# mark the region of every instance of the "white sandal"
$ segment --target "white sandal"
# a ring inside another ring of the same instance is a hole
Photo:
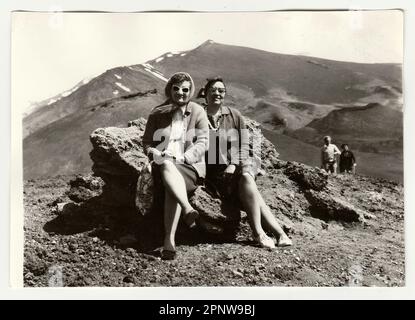
[[[286,236],[281,236],[279,240],[278,241],[278,247],[283,247],[292,246],[292,240],[285,235]]]
[[[273,240],[273,239],[266,235],[266,233],[262,232],[261,234],[256,237],[254,235],[254,239],[261,247],[265,248],[269,248],[271,249],[275,248],[275,244]]]

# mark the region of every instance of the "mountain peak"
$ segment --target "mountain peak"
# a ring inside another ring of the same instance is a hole
[[[196,49],[205,47],[215,43],[213,40],[209,39],[207,40],[198,46]]]

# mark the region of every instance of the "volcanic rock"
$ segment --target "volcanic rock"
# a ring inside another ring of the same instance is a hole
[[[358,221],[363,222],[365,218],[365,213],[361,210],[356,208],[352,205],[339,197],[328,192],[317,192],[313,190],[308,190],[306,193],[306,197],[310,203],[311,207],[312,215],[316,217],[327,221],[330,220],[339,220],[347,222],[356,222]]]
[[[256,160],[256,171],[258,175],[267,177],[257,180],[258,187],[265,200],[285,230],[293,231],[292,219],[302,219],[302,216],[311,215],[326,220],[363,221],[365,215],[346,201],[330,194],[327,190],[327,184],[328,176],[323,170],[294,162],[288,162],[278,159],[279,155],[274,145],[262,135],[259,123],[250,119],[246,119],[247,126],[250,131],[250,146]],[[96,178],[78,178],[71,182],[71,197],[74,201],[85,199],[102,188],[102,200],[111,206],[126,207],[136,210],[135,198],[138,178],[143,167],[149,161],[143,152],[142,139],[146,123],[144,117],[130,122],[126,128],[109,127],[96,129],[90,137],[93,147],[90,156],[94,163],[92,169]],[[200,212],[199,227],[210,233],[221,233],[234,236],[241,221],[241,212],[239,206],[222,200],[210,194],[202,185],[195,192],[190,199],[191,204]],[[152,211],[163,211],[158,200]],[[139,212],[143,215],[153,214],[159,218],[161,214]],[[77,193],[76,188],[82,188]]]
[[[98,196],[102,193],[102,189],[105,184],[103,180],[99,177],[96,177],[92,175],[83,176],[79,174],[77,177],[69,182],[70,188],[67,194],[69,198],[73,201],[78,203],[86,201],[94,197]]]

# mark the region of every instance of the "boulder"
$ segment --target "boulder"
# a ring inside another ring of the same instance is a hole
[[[293,220],[301,220],[306,216],[312,215],[324,220],[361,221],[365,218],[363,213],[341,198],[330,195],[327,190],[328,175],[322,170],[295,162],[288,162],[278,159],[279,155],[274,145],[262,135],[259,123],[250,119],[246,119],[247,126],[251,132],[250,139],[250,145],[256,160],[258,175],[265,175],[262,180],[258,178],[258,187],[266,202],[286,230],[294,230]],[[111,206],[126,207],[136,210],[136,196],[137,180],[142,169],[148,160],[142,150],[142,138],[147,120],[143,118],[128,122],[128,127],[122,128],[111,127],[98,129],[93,132],[90,137],[93,148],[90,154],[93,164],[92,170],[95,176],[100,178],[102,182],[93,182],[92,178],[78,178],[71,182],[71,200],[83,200],[102,188],[101,200]],[[189,201],[200,213],[199,227],[210,233],[222,234],[235,236],[241,221],[241,211],[237,205],[224,202],[208,193],[204,187],[199,187]],[[162,217],[159,200],[152,209],[159,212],[153,216]],[[81,189],[78,193],[73,189]],[[245,224],[241,229],[247,229]]]
[[[190,202],[199,213],[200,215],[200,221],[198,221],[198,226],[208,232],[219,234],[223,234],[226,233],[234,235],[238,228],[241,218],[241,213],[238,207],[229,203],[223,202],[219,199],[212,196],[208,193],[204,187],[199,187],[190,199]]]
[[[337,195],[333,195],[326,191],[324,192],[318,192],[314,190],[308,190],[305,194],[307,199],[311,206],[311,214],[315,217],[327,221],[334,220],[338,220],[348,222],[365,222],[365,212],[355,207],[351,204]]]
[[[142,148],[142,137],[146,122],[144,118],[129,122],[129,127],[125,128],[110,127],[97,129],[91,134],[90,139],[93,146],[90,156],[93,162],[92,171],[105,182],[104,191],[104,197],[109,204],[117,205],[121,206],[134,207],[134,203],[137,179],[140,172],[147,160]]]
[[[73,180],[69,181],[70,189],[67,193],[68,197],[73,201],[78,203],[80,202],[84,202],[88,200],[98,196],[103,192],[103,188],[105,184],[103,180],[99,177],[95,176],[91,174],[85,176],[77,175]]]
[[[250,132],[250,147],[253,152],[258,167],[256,171],[260,174],[264,174],[269,170],[275,168],[280,167],[283,162],[279,158],[279,154],[277,151],[275,146],[267,139],[263,135],[261,131],[261,126],[258,122],[251,119],[244,117],[245,123]]]
[[[288,176],[292,180],[296,182],[302,189],[307,190],[309,189],[319,191],[323,190],[327,185],[328,175],[325,171],[318,168],[312,168],[303,164],[295,162],[287,162],[284,167],[284,174]]]

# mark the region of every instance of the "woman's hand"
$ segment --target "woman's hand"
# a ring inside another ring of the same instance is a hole
[[[233,164],[229,164],[225,170],[224,170],[223,174],[222,178],[223,176],[224,183],[229,183],[236,169],[236,166]]]
[[[173,159],[175,158],[173,153],[169,150],[166,150],[162,152],[161,155],[162,156],[168,158],[173,158]]]
[[[231,164],[227,166],[222,175],[222,182],[223,186],[225,189],[227,194],[230,194],[232,189],[231,180],[232,182],[233,175],[236,169],[236,166],[232,164]]]
[[[229,175],[235,174],[234,173],[236,169],[236,166],[234,164],[230,164],[230,166],[229,164],[225,170],[224,169],[224,174]]]
[[[149,148],[148,151],[148,156],[152,155],[152,158],[156,164],[160,164],[164,161],[163,160],[162,152],[155,148]]]
[[[162,154],[158,149],[151,147],[147,149],[149,150],[147,151],[148,155],[152,154],[154,158],[155,157],[161,157],[162,155]]]
[[[184,156],[180,156],[178,157],[173,154],[170,150],[166,150],[161,152],[158,150],[154,148],[149,148],[148,150],[148,154],[150,154],[150,152],[153,156],[153,160],[158,164],[160,164],[164,162],[162,161],[168,160],[172,162],[183,163],[185,162]]]
[[[166,159],[174,160],[175,162],[180,163],[184,163],[184,156],[177,156],[173,154],[170,150],[166,150],[162,152],[161,155],[163,157]]]

